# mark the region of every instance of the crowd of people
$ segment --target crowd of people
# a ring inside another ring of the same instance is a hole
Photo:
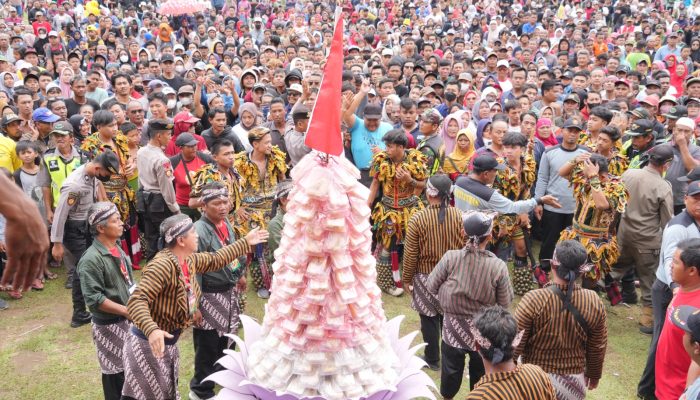
[[[160,1],[5,1],[0,10],[0,163],[8,196],[1,196],[0,250],[7,254],[0,309],[59,277],[53,268],[66,267],[73,308],[71,327],[91,324],[107,399],[176,398],[179,356],[177,341],[184,328],[194,325],[195,367],[189,398],[213,398],[215,384],[204,381],[225,349],[234,345],[224,334],[238,331],[249,277],[257,297],[269,299],[284,222],[293,168],[311,151],[304,141],[323,81],[339,80],[344,155],[356,166],[369,193],[378,287],[389,296],[407,296],[420,317],[426,367],[441,372],[440,395],[451,400],[460,390],[467,356],[471,399],[583,399],[601,380],[608,338],[605,304],[640,304],[639,330],[652,337],[648,357],[636,394],[642,399],[699,399],[700,280],[700,3],[627,0],[544,1],[364,0],[266,2],[218,0],[194,15],[160,15]],[[337,15],[344,20],[343,76],[324,76]],[[40,230],[52,244],[45,261],[42,235],[17,226],[35,209],[6,200],[21,195],[32,200],[44,222]],[[512,315],[507,311],[516,295],[523,297]],[[33,250],[19,243],[25,237],[38,244]]]

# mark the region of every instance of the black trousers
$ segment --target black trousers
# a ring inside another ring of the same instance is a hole
[[[63,246],[74,256],[76,266],[80,259],[91,243],[91,240],[86,221],[66,220],[64,231]],[[86,306],[81,287],[79,274],[76,269],[73,274],[72,279],[72,293],[73,313],[86,311]]]
[[[214,391],[215,383],[210,381],[202,382],[207,377],[222,368],[216,362],[224,355],[223,351],[228,348],[228,338],[225,336],[219,337],[216,330],[211,330],[193,329],[193,342],[195,351],[194,370],[194,375],[190,382],[190,390],[203,399],[213,398],[215,394]]]
[[[165,219],[173,215],[167,206],[161,194],[157,193],[146,193],[142,192],[144,197],[143,202],[144,211],[142,215],[144,222],[144,235],[147,246],[145,257],[146,260],[151,260],[158,251],[158,243],[160,235],[160,226]]]
[[[440,360],[440,334],[442,327],[443,316],[439,315],[431,317],[425,315],[419,314],[420,320],[421,333],[424,341],[427,345],[424,350],[425,361],[430,364],[438,364]]]
[[[125,378],[124,377],[124,371],[116,374],[102,374],[102,383],[104,395],[105,400],[118,400],[121,398],[121,394]]]
[[[573,214],[561,214],[545,210],[544,209],[542,219],[542,242],[539,255],[539,262],[546,271],[550,271],[549,262],[543,262],[543,260],[548,260],[552,258],[554,250],[559,239],[561,232],[571,225],[573,217]]]
[[[464,372],[465,362],[465,357],[469,356],[469,362],[468,366],[470,391],[474,389],[474,385],[481,379],[485,373],[485,369],[481,357],[477,352],[453,347],[442,341],[441,348],[442,357],[441,372],[440,394],[445,398],[450,399],[454,397],[460,389]]]
[[[664,283],[657,279],[653,283],[651,291],[653,314],[654,319],[652,340],[650,345],[646,365],[637,388],[638,395],[647,400],[656,399],[655,394],[655,367],[656,349],[666,316],[666,311],[672,299],[673,295],[671,289]]]

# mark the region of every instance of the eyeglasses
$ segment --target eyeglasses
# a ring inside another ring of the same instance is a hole
[[[130,113],[142,113],[145,111],[141,109],[136,109],[134,110],[129,110]]]

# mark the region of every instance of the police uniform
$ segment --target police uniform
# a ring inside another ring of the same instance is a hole
[[[137,159],[139,189],[137,196],[137,209],[143,217],[147,247],[146,260],[152,259],[158,249],[159,228],[163,220],[172,215],[180,212],[176,199],[175,190],[173,184],[174,177],[170,161],[161,148],[150,143],[138,150]],[[173,124],[168,120],[150,120],[148,125],[150,136],[155,132],[173,130]]]
[[[74,170],[65,180],[60,190],[60,194],[51,229],[51,243],[61,243],[74,259],[76,265],[91,242],[86,220],[89,207],[97,200],[98,186],[96,178],[87,175],[84,165]],[[79,274],[73,274],[72,297],[74,312],[73,310],[74,323],[76,317],[83,319],[86,315],[86,306],[81,289]],[[110,152],[103,155],[104,168],[113,174],[118,173],[119,165],[116,155]]]
[[[305,145],[305,136],[306,132],[300,132],[296,130],[295,126],[291,126],[285,134],[284,139],[286,145],[286,149],[292,166],[295,166],[307,154],[312,151],[309,147]],[[310,112],[306,106],[299,105],[292,115],[294,123],[298,121],[306,119],[306,120],[310,119]]]

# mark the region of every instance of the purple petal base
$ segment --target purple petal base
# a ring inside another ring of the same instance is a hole
[[[256,342],[262,339],[262,328],[254,319],[241,314],[241,322],[244,328],[245,340],[233,335],[227,335],[235,341],[239,351],[227,350],[225,356],[217,361],[225,369],[209,376],[206,380],[212,381],[223,387],[215,398],[221,400],[326,400],[321,397],[299,397],[290,394],[273,391],[247,380],[246,363],[249,348]],[[401,338],[399,336],[399,326],[404,316],[398,316],[385,323],[385,331],[394,351],[399,358],[401,366],[398,372],[399,377],[393,387],[389,387],[374,393],[353,400],[406,400],[420,398],[436,399],[434,393],[430,388],[437,390],[433,380],[421,369],[426,365],[424,361],[415,355],[416,351],[426,344],[421,344],[410,348],[411,343],[418,333],[414,332]]]

